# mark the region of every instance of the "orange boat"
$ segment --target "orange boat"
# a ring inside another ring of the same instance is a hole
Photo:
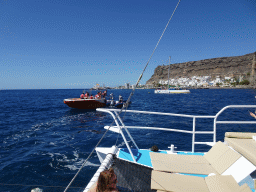
[[[67,98],[69,99],[64,99],[63,103],[64,102],[67,105],[72,108],[83,109],[94,109],[104,107],[106,106],[106,100],[105,98],[99,99],[89,99],[73,98]]]

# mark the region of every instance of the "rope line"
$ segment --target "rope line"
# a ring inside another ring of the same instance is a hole
[[[68,186],[65,188],[64,192],[66,192],[77,176],[81,170],[87,162],[88,160],[91,156],[97,147],[105,136],[108,131],[110,128],[111,127],[109,127],[99,141],[92,151],[88,157],[82,165],[78,171],[72,179]]]
[[[126,111],[129,105],[129,103],[133,94],[134,94],[135,90],[137,87],[151,59],[162,38],[173,16],[181,0],[179,0],[179,1],[176,6],[168,22],[163,31],[161,36],[158,41],[149,59],[140,76],[138,79],[136,84],[131,92],[127,101],[126,100],[126,105],[122,107],[118,115],[122,113],[123,109],[125,109],[125,112],[122,119],[123,120],[126,114]],[[97,147],[105,136],[108,131],[113,124],[115,120],[116,119],[114,119],[109,127],[101,138],[97,144],[94,148],[93,150],[85,161],[80,168],[73,178],[64,191],[65,192],[66,192],[79,173],[84,166],[85,164],[91,156]],[[118,136],[116,142],[116,144],[118,140]]]
[[[137,82],[130,95],[126,103],[127,103],[126,109],[125,109],[126,111],[129,104],[129,102],[137,87],[147,67],[153,55],[161,40],[171,20],[181,0],[179,0],[179,1],[176,6],[166,26],[162,33],[162,34],[157,43],[147,63],[145,67],[144,68],[142,73],[137,81]]]

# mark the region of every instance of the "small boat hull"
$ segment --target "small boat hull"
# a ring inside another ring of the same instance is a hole
[[[106,106],[108,107],[112,107],[121,108],[124,106],[122,105],[126,105],[126,100],[122,102],[116,101],[107,100]],[[129,103],[130,106],[131,102],[131,100]]]
[[[123,101],[123,102],[115,104],[116,109],[117,108],[122,108],[125,104],[126,106],[126,101]],[[131,102],[131,100],[129,103],[130,106]]]
[[[106,100],[104,99],[86,99],[74,98],[71,98],[67,99],[63,99],[65,100],[63,102],[67,105],[72,108],[83,109],[94,109],[104,107],[106,106]]]

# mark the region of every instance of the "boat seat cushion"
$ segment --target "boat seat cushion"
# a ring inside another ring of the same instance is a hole
[[[180,173],[201,174],[205,174],[207,175],[211,173],[220,174],[224,172],[242,156],[221,142],[217,142],[204,156],[188,155],[164,154],[154,153],[150,153],[152,165],[154,170],[172,172]]]
[[[189,163],[191,162],[181,160],[177,161],[177,160],[169,162],[170,161],[165,161],[151,160],[153,167],[154,170],[170,172],[179,173],[199,174],[208,175],[211,173],[213,173],[217,174],[216,172],[208,162],[208,164],[204,163]]]
[[[204,179],[204,178],[200,177],[183,175],[171,173],[162,172],[153,170],[152,172],[151,181],[151,189],[155,189],[159,192],[165,191],[176,192],[251,192],[251,190],[247,184],[240,186],[238,184],[235,180],[231,175],[226,176],[220,175],[209,176]]]
[[[150,154],[152,162],[153,161],[166,161],[170,162],[177,161],[184,161],[190,163],[196,163],[209,164],[209,163],[203,156],[197,155],[185,155],[171,154],[155,153]]]
[[[248,160],[253,164],[256,166],[256,141],[252,139],[241,139],[231,138],[225,137],[225,140],[229,146],[230,146],[245,157]]]
[[[210,166],[209,162],[202,156],[194,155],[186,155],[168,154],[154,153],[150,153],[152,165],[153,165],[154,170],[172,172],[182,173],[197,174],[205,174],[207,175],[211,173],[216,173],[214,169]]]
[[[214,175],[216,176],[209,176],[205,178],[205,181],[210,192],[216,192],[214,191],[223,192],[231,192],[240,191],[240,187],[233,177],[231,176],[218,176]]]
[[[203,157],[211,164],[218,160],[221,156],[227,152],[230,148],[223,143],[219,141],[219,142],[216,143]]]
[[[241,156],[240,154],[229,148],[224,154],[222,154],[219,158],[212,162],[210,162],[212,167],[220,174],[224,173],[227,169],[233,165]]]
[[[209,192],[208,188],[204,179],[205,178],[199,177],[191,176],[175,174],[162,172],[152,170],[151,183],[151,189],[166,191],[185,192]]]
[[[252,136],[256,136],[256,133],[244,132],[240,133],[242,132],[226,132],[225,135],[226,138],[230,138],[245,139],[252,139]]]

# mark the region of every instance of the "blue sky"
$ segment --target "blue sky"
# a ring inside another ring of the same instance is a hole
[[[29,89],[90,88],[97,84],[111,86],[123,85],[127,82],[134,85],[143,70],[159,39],[178,1],[177,0],[72,0],[0,0],[0,89]],[[165,33],[146,70],[141,82],[143,85],[153,74],[155,68],[159,65],[165,64],[169,57],[172,57],[171,63],[178,63],[218,57],[243,55],[256,51],[256,4],[254,0],[181,0],[179,5]]]

